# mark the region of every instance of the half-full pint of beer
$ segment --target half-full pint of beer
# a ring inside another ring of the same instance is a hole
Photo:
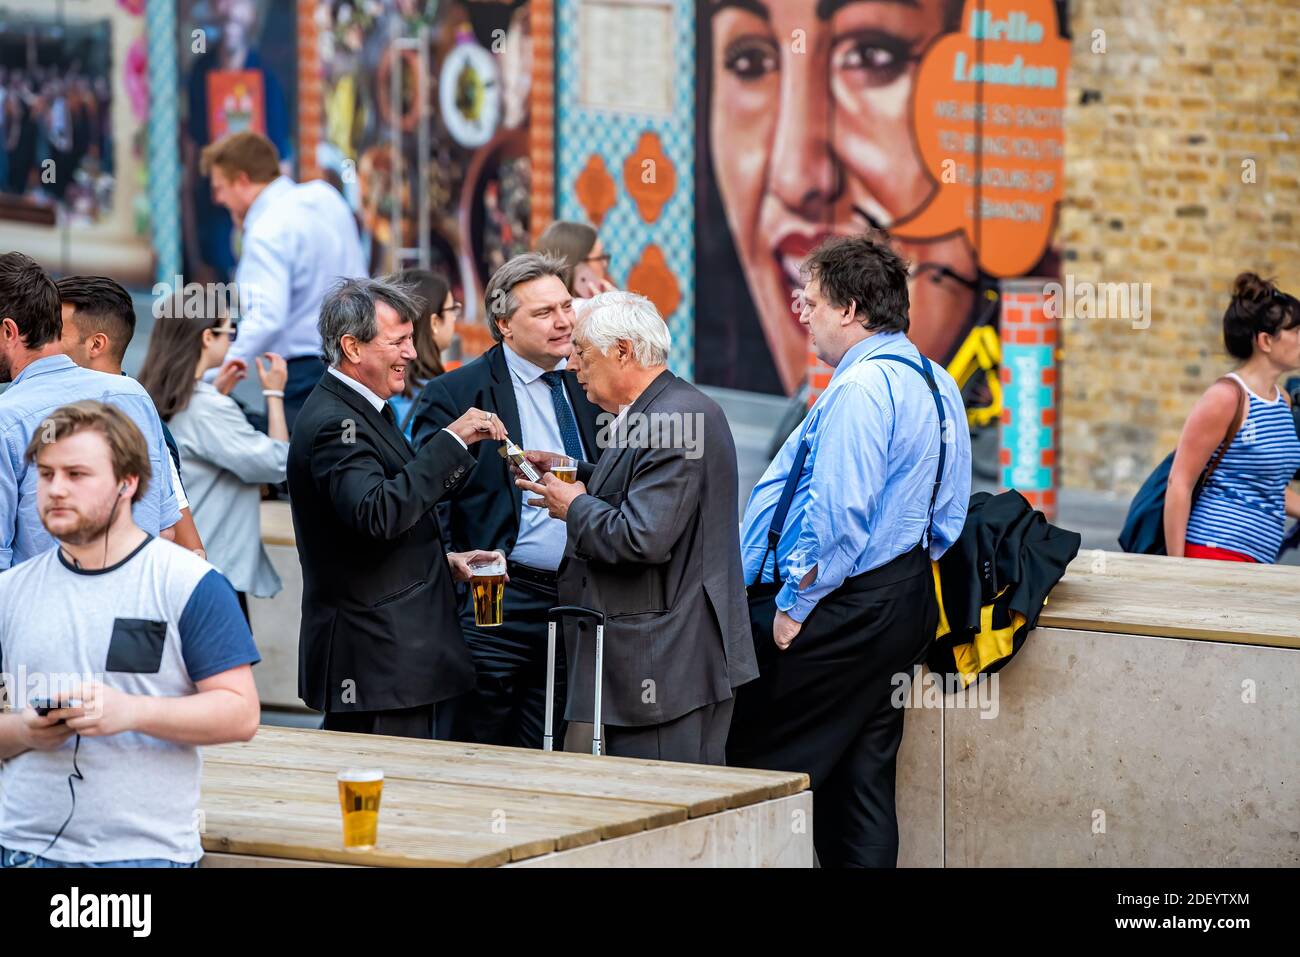
[[[345,849],[362,850],[373,848],[377,841],[377,827],[383,783],[383,771],[376,769],[347,769],[339,772],[337,776],[339,796],[342,812],[343,842]]]
[[[502,608],[506,570],[506,562],[504,558],[474,562],[470,565],[472,576],[470,583],[473,600],[476,627],[490,627],[499,626],[503,623]]]
[[[576,460],[570,457],[565,457],[560,459],[551,467],[550,471],[560,480],[567,483],[573,483],[577,481],[577,464]]]

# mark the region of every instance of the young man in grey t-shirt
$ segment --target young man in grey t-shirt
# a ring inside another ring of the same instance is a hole
[[[196,821],[201,763],[197,746],[251,739],[261,714],[250,668],[259,658],[231,585],[211,566],[188,550],[145,533],[132,521],[131,501],[143,493],[151,474],[147,443],[132,421],[113,406],[86,400],[55,410],[34,436],[25,454],[38,471],[38,506],[42,522],[59,545],[0,575],[0,669],[9,713],[0,714],[0,765],[4,775],[0,802],[0,867],[137,866],[193,866],[203,855]],[[36,698],[52,699],[56,706],[42,717],[32,706]]]

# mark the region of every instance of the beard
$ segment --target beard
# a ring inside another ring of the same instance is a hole
[[[115,518],[114,509],[118,499],[115,495],[113,499],[88,513],[75,509],[77,520],[75,524],[58,530],[51,529],[45,520],[46,514],[42,514],[43,523],[51,535],[63,543],[79,547],[84,546],[104,536]]]

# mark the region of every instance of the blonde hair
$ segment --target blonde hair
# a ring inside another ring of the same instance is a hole
[[[146,491],[152,475],[147,443],[138,426],[120,409],[99,401],[84,400],[60,407],[44,419],[32,437],[25,451],[26,462],[36,464],[40,449],[83,431],[95,431],[102,435],[108,445],[115,479],[119,482],[131,477],[139,478],[132,502],[139,501]]]

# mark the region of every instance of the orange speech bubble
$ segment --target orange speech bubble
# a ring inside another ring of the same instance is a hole
[[[932,195],[916,212],[889,228],[892,236],[923,241],[963,231],[976,249],[983,271],[998,277],[1023,275],[1037,263],[1049,244],[1063,190],[1064,156],[1064,121],[1069,43],[1060,37],[1053,0],[983,0],[966,0],[961,32],[944,35],[930,47],[919,67],[912,100],[913,128],[922,159],[936,186]]]

